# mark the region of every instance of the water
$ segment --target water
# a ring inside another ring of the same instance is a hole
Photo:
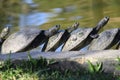
[[[21,14],[20,16],[20,20],[19,25],[20,29],[26,27],[24,26],[28,27],[30,26],[34,27],[38,27],[43,24],[47,23],[50,19],[52,17],[54,17],[58,15],[48,12],[50,13],[40,12],[35,11],[37,12],[32,12],[26,15],[25,14]]]
[[[119,15],[120,9],[120,1],[118,0],[108,0],[110,1],[102,0],[79,0],[75,1],[71,0],[67,1],[67,0],[62,1],[60,0],[53,0],[53,3],[52,3],[48,0],[20,0],[24,3],[20,4],[16,4],[20,2],[18,1],[9,1],[4,2],[7,7],[3,7],[0,9],[7,10],[10,12],[9,14],[14,17],[12,23],[15,27],[14,31],[19,30],[19,28],[18,26],[28,25],[37,26],[40,28],[45,29],[47,29],[56,24],[60,24],[63,26],[60,28],[65,28],[71,25],[75,22],[79,22],[81,26],[79,27],[94,27],[99,20],[105,16],[109,16],[110,18],[110,20],[106,27],[104,27],[104,29],[108,29],[118,27],[120,26],[119,20],[120,22],[120,13]],[[25,22],[23,18],[24,16],[27,17]],[[20,16],[15,16],[15,15],[19,15]],[[6,22],[8,22],[7,20],[6,18]],[[28,5],[23,5],[26,4]],[[45,5],[48,4],[50,5]],[[9,6],[8,4],[9,2]],[[14,12],[14,16],[13,14]],[[2,17],[1,18],[2,20]],[[35,24],[36,23],[38,24]]]
[[[39,11],[36,9],[34,9],[38,7],[38,4],[33,2],[33,0],[23,0],[23,3],[25,7],[22,7],[22,11],[23,10],[21,14],[20,13],[20,18],[19,25],[20,29],[24,29],[26,27],[39,27],[41,25],[46,23],[50,21],[50,18],[57,16],[58,15],[52,12],[43,12]],[[29,9],[29,10],[25,12],[24,10],[26,9],[26,10]]]

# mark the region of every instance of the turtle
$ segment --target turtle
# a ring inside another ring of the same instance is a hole
[[[4,42],[6,37],[9,33],[10,31],[10,27],[9,26],[5,26],[7,27],[3,28],[2,32],[0,34],[0,48],[2,44]]]
[[[52,35],[56,34],[60,27],[60,25],[57,25],[47,30],[43,30],[35,28],[27,28],[23,30],[21,30],[12,34],[6,39],[2,45],[1,52],[2,54],[11,53],[22,52],[30,50],[37,47],[48,39],[48,37],[52,36]]]
[[[106,25],[109,20],[109,17],[105,17],[101,20],[100,20],[96,26],[97,27],[91,28],[79,28],[75,30],[71,33],[71,35],[63,47],[62,51],[72,51],[79,50],[84,47],[88,45],[92,40],[98,37],[98,34],[97,34],[100,29],[105,25]]]
[[[120,37],[119,33],[120,35],[120,32],[118,28],[114,28],[114,29],[107,30],[102,32],[103,33],[100,33],[98,38],[93,40],[90,45],[89,44],[88,50],[104,50],[109,49],[114,46],[114,45],[118,43],[119,39],[118,38]]]
[[[58,33],[54,35],[49,38],[48,42],[46,42],[46,44],[44,46],[42,51],[54,51],[60,46],[67,41],[67,40],[70,36],[70,33],[74,30],[78,28],[79,24],[78,22],[77,22],[72,25],[72,26],[67,28],[67,29],[59,31]]]

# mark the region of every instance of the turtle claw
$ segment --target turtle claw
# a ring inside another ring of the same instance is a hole
[[[91,38],[95,39],[99,37],[99,35],[97,34],[93,35],[90,35]]]

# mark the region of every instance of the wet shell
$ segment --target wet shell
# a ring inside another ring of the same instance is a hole
[[[94,28],[80,28],[72,32],[70,37],[67,41],[62,50],[62,51],[66,51],[77,50],[75,49],[80,48],[84,47],[82,46],[91,32],[93,29]]]
[[[25,29],[27,30],[23,30],[15,33],[9,36],[4,42],[2,46],[2,48],[1,52],[3,53],[7,53],[14,52],[12,53],[17,52],[18,52],[22,50],[28,46],[41,32],[41,30],[35,29]]]
[[[61,26],[57,25],[47,30],[41,30],[34,28],[28,28],[17,32],[9,36],[5,41],[2,46],[1,52],[4,54],[5,53],[11,53],[9,52],[13,53],[27,51],[29,50],[37,47],[48,39],[48,37],[52,36],[52,35],[56,34],[60,27]]]
[[[50,37],[48,41],[47,46],[45,50],[46,51],[55,51],[55,50],[57,46],[58,45],[59,45],[61,37],[62,37],[65,32],[66,31],[62,31]]]

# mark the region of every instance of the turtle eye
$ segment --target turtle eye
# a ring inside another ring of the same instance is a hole
[[[106,21],[109,20],[109,17],[105,16],[107,17],[105,17]]]
[[[79,23],[77,22],[73,25],[75,26],[79,26]]]
[[[56,25],[56,28],[59,29],[60,27],[60,25]]]

